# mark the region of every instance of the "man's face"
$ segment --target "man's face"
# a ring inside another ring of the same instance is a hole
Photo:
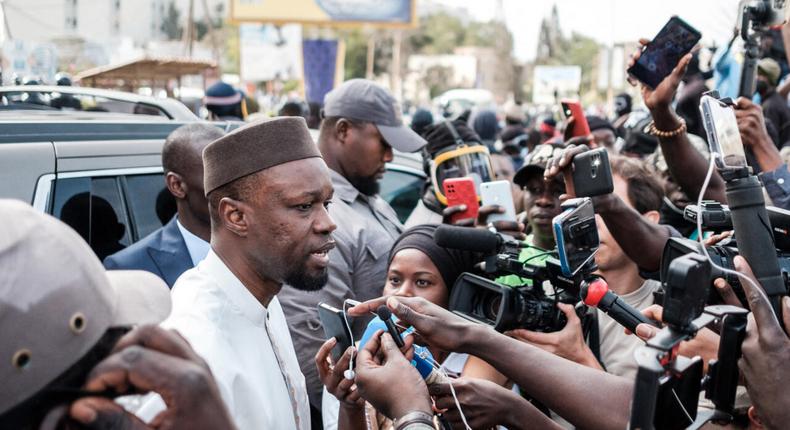
[[[393,159],[392,147],[386,142],[374,124],[367,123],[359,127],[351,126],[346,136],[342,163],[346,176],[350,183],[362,193],[366,195],[374,195],[378,193],[378,185],[384,174],[386,163]]]
[[[261,180],[262,184],[248,203],[249,217],[247,254],[259,276],[279,282],[284,282],[298,289],[307,290],[319,290],[327,281],[329,260],[328,253],[334,245],[330,233],[337,228],[328,213],[327,208],[333,195],[333,191],[328,168],[321,158],[315,157],[286,163],[265,170]]]
[[[596,221],[600,241],[600,245],[595,257],[596,264],[599,266],[599,270],[603,272],[623,267],[628,264],[635,264],[626,255],[611,234],[602,218],[596,214]],[[627,206],[634,208],[628,197],[628,186],[626,181],[618,175],[613,175],[614,194],[618,196]]]
[[[553,218],[562,212],[561,205],[559,198],[565,191],[564,183],[560,179],[555,179],[548,183],[545,182],[543,176],[539,174],[534,174],[527,180],[524,190],[524,203],[527,214],[527,219],[535,236],[548,240],[550,237],[553,242],[553,231],[552,222]]]

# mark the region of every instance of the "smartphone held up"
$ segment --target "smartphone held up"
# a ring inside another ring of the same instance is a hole
[[[655,89],[672,71],[684,56],[694,48],[701,38],[701,33],[677,16],[673,16],[664,26],[652,41],[643,47],[640,57],[633,66],[628,69],[628,74],[651,88]]]

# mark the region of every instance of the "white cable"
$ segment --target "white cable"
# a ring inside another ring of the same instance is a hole
[[[746,280],[752,287],[762,298],[766,303],[770,303],[767,296],[758,284],[748,276],[735,270],[728,269],[720,266],[714,263],[709,254],[704,243],[702,233],[702,217],[699,213],[696,220],[697,228],[697,236],[703,252],[706,257],[712,266],[723,272]],[[706,191],[712,176],[716,158],[722,155],[715,152],[711,152],[709,166],[706,176],[699,194],[697,203],[698,211],[702,206],[702,202]],[[775,322],[778,324],[777,316],[771,312]],[[736,241],[738,240],[736,235]]]
[[[450,387],[450,390],[454,400],[456,406],[463,422],[466,430],[472,430],[468,423],[466,419],[454,388],[452,382],[452,378],[449,377],[446,372],[432,357],[427,354],[427,352],[422,352],[424,353],[418,355],[425,360],[437,371],[445,378]]]
[[[353,369],[354,357],[355,350],[352,349],[349,364],[348,370],[344,371],[344,378],[352,381],[355,377],[355,373]],[[350,325],[347,318],[346,307],[350,299],[345,299],[343,303],[343,307],[342,312],[344,321],[349,334],[351,337],[352,348],[354,346],[354,342],[353,335]]]

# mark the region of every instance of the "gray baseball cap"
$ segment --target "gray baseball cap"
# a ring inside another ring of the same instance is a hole
[[[0,415],[30,398],[77,362],[96,345],[108,328],[158,323],[168,316],[171,304],[169,291],[165,283],[154,274],[140,271],[106,271],[88,245],[74,230],[53,217],[40,213],[21,201],[0,199],[0,380],[4,382],[0,395]]]
[[[325,117],[342,117],[374,123],[389,145],[401,152],[414,152],[422,148],[427,142],[403,122],[400,105],[388,90],[372,81],[363,79],[352,79],[342,84],[325,95],[323,111]]]

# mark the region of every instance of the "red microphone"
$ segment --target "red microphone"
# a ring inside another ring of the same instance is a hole
[[[641,323],[652,325],[656,325],[614,293],[609,290],[607,282],[602,278],[598,278],[593,281],[582,284],[580,293],[582,300],[586,305],[598,308],[607,314],[618,323],[632,332],[636,332],[636,326]]]

